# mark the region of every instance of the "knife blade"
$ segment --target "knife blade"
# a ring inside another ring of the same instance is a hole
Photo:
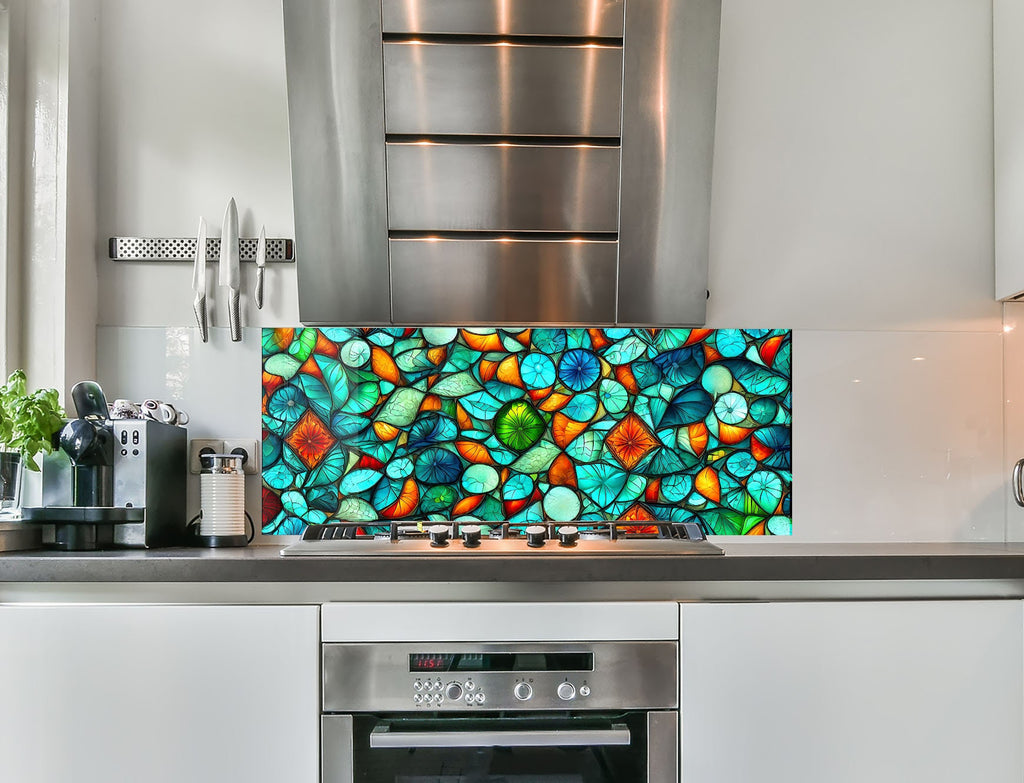
[[[228,309],[231,340],[235,342],[241,341],[240,316],[239,304],[240,288],[238,218],[235,200],[231,197],[227,206],[223,223],[219,264],[219,284],[229,289],[229,305]]]
[[[262,309],[264,294],[264,281],[266,257],[266,237],[265,226],[261,226],[260,234],[258,238],[255,261],[256,267],[256,285],[254,293],[254,301],[257,309]]]
[[[193,306],[202,342],[208,342],[208,328],[206,298],[206,249],[207,225],[204,217],[200,217],[197,239],[197,245],[194,263],[192,286],[195,293]]]

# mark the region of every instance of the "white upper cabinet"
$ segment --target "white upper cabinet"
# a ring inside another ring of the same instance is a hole
[[[998,299],[1012,299],[1024,293],[1024,0],[993,0],[994,147],[995,233],[995,294]]]

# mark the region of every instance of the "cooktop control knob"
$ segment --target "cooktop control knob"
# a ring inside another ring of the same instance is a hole
[[[456,701],[460,700],[463,694],[463,689],[461,684],[457,682],[451,682],[447,684],[445,691],[445,697],[450,701]]]
[[[527,540],[528,547],[539,547],[543,546],[547,536],[547,531],[545,526],[541,525],[532,525],[527,527],[525,531]]]
[[[557,687],[556,691],[558,698],[564,701],[570,701],[576,697],[576,690],[573,684],[569,682],[562,682]]]
[[[433,525],[428,528],[428,532],[430,540],[431,547],[444,547],[448,545],[449,527],[445,525]]]
[[[480,546],[481,536],[481,528],[477,525],[462,525],[460,530],[463,540],[464,546],[468,548],[474,548]]]
[[[579,538],[579,531],[576,526],[566,525],[558,528],[557,532],[558,534],[560,545],[568,547],[575,546]]]
[[[519,682],[514,687],[513,693],[516,699],[520,701],[527,701],[533,696],[533,690],[529,683],[523,682]]]

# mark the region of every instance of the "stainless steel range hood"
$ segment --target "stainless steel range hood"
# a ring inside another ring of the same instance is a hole
[[[307,325],[460,323],[697,325],[705,321],[708,233],[721,0],[284,0],[284,12],[300,317]]]

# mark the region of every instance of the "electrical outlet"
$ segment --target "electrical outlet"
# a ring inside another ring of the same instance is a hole
[[[224,453],[225,445],[225,441],[214,439],[197,439],[190,440],[189,447],[189,472],[193,474],[199,474],[201,470],[200,454],[204,453]]]
[[[259,441],[251,439],[226,438],[223,442],[224,453],[231,454],[242,454],[243,458],[243,469],[245,474],[260,474],[262,469],[259,447]]]

